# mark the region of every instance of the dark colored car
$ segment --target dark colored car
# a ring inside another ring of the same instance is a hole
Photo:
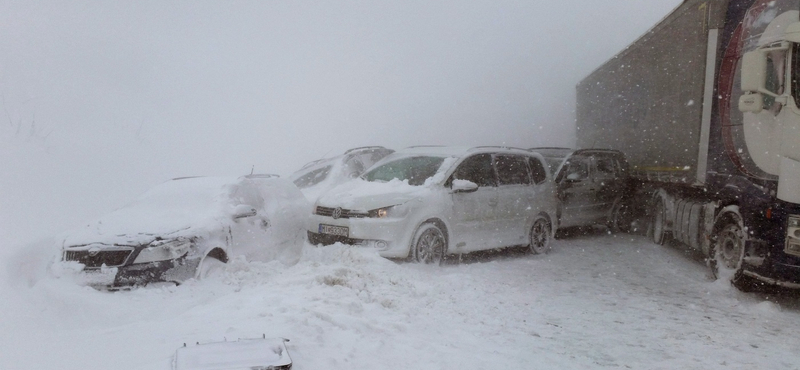
[[[631,183],[629,175],[629,166],[623,153],[617,150],[599,149],[541,148],[532,148],[528,150],[540,153],[545,159],[554,176],[557,189],[558,205],[557,215],[560,228],[600,225],[606,225],[613,231],[628,231],[631,219],[628,214],[627,196],[631,195]]]

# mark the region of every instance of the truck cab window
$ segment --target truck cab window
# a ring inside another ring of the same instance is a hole
[[[766,89],[777,95],[782,95],[784,91],[786,56],[786,50],[776,50],[768,53],[767,58]],[[765,94],[764,99],[764,107],[775,114],[779,113],[782,107],[781,104],[776,102],[774,97]]]

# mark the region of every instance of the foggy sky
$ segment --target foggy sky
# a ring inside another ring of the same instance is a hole
[[[73,227],[125,204],[150,187],[171,178],[189,175],[240,175],[252,171],[288,175],[304,163],[358,146],[381,145],[397,149],[418,144],[538,146],[574,146],[574,95],[577,82],[646,31],[681,1],[608,0],[334,1],[0,1],[0,245],[36,239]]]

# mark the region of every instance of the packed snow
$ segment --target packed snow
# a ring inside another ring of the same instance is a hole
[[[202,281],[191,280],[181,286],[163,285],[116,292],[99,291],[50,276],[44,262],[52,245],[50,240],[26,246],[5,257],[2,297],[3,310],[0,369],[170,369],[175,351],[185,343],[207,343],[241,338],[284,337],[296,369],[591,369],[612,368],[655,369],[797,369],[800,363],[800,303],[794,296],[740,293],[724,281],[709,281],[706,268],[696,257],[675,246],[657,246],[641,235],[609,235],[603,232],[556,240],[549,255],[532,255],[516,250],[466,257],[442,267],[385,260],[369,249],[339,245],[324,247],[305,246],[300,260],[294,264],[247,261],[242,256],[230,262],[222,273]]]

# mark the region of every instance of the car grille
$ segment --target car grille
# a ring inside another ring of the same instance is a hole
[[[317,206],[315,210],[316,215],[331,217],[336,218],[363,218],[368,217],[368,213],[353,210],[327,207]],[[340,210],[340,214],[338,217],[334,217],[334,213],[336,213],[337,209]]]
[[[66,251],[64,257],[64,261],[76,261],[84,265],[88,268],[98,268],[104,265],[108,267],[114,267],[123,265],[126,261],[132,252],[132,249],[125,249],[121,250],[106,250],[97,252],[94,254],[87,250],[73,251]]]

